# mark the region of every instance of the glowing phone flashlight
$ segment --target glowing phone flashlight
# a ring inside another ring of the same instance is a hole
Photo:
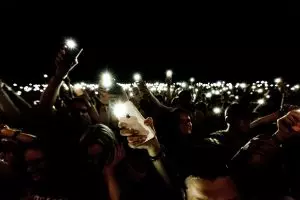
[[[127,101],[123,103],[118,103],[113,107],[113,111],[114,115],[118,118],[119,122],[127,124],[127,128],[130,128],[139,131],[140,136],[141,135],[147,135],[147,138],[145,142],[153,138],[155,135],[154,131],[149,127],[144,124],[145,119],[131,101]]]

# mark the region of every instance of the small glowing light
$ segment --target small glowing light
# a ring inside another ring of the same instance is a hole
[[[106,88],[110,88],[112,85],[112,77],[110,73],[106,72],[102,74],[102,78],[101,79],[102,85]]]
[[[35,100],[33,103],[34,105],[38,105],[38,104],[40,101],[39,100]]]
[[[239,98],[239,96],[235,96],[235,99],[238,100]]]
[[[281,78],[277,78],[273,81],[276,83],[278,83],[282,82],[282,79]]]
[[[222,84],[221,80],[220,82],[219,80],[216,85],[216,86],[220,87]]]
[[[216,107],[213,108],[213,113],[216,114],[220,114],[222,110],[220,109],[222,108]]]
[[[184,82],[183,81],[181,86],[184,88],[188,87],[187,86],[187,83]]]
[[[290,87],[289,83],[288,85],[287,83],[286,87]]]
[[[191,77],[190,80],[191,83],[195,82],[195,78]]]
[[[212,97],[212,93],[208,92],[208,94],[207,92],[205,96],[208,98],[211,98]]]
[[[300,87],[298,84],[294,86],[295,89],[299,89]]]
[[[264,99],[260,99],[256,102],[261,105],[265,103],[265,100]]]
[[[216,91],[215,92],[216,95],[220,95],[220,93],[218,90]]]
[[[15,83],[12,85],[15,87],[18,85]]]
[[[266,95],[266,98],[269,99],[270,97],[270,95]]]
[[[97,91],[95,91],[95,94],[98,95],[100,93]]]
[[[263,92],[263,88],[262,90],[261,88],[257,90],[258,93],[262,93]]]
[[[21,91],[17,91],[17,95],[21,96],[20,95],[23,93]]]
[[[65,42],[65,46],[70,49],[71,49],[71,50],[76,48],[77,47],[77,43],[72,39],[67,39]]]
[[[127,109],[125,105],[126,104],[121,103],[117,103],[113,108],[113,112],[116,117],[119,118],[126,115]]]
[[[173,74],[172,70],[167,70],[166,72],[166,76],[169,78],[171,78]]]
[[[48,75],[46,74],[43,75],[44,78],[48,78]]]
[[[141,75],[139,73],[135,73],[133,76],[133,78],[135,82],[139,82],[141,79]]]
[[[130,97],[133,97],[133,92],[131,92],[129,93]]]
[[[243,89],[246,88],[246,84],[245,83],[241,83],[239,86]]]
[[[230,91],[226,91],[228,92],[226,93],[230,95],[232,93]]]

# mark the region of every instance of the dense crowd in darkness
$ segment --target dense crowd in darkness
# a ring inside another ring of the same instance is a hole
[[[76,56],[67,45],[58,54],[55,61],[56,71],[53,75],[43,75],[48,84],[29,83],[21,86],[17,82],[9,85],[0,79],[0,199],[48,200],[97,199],[125,200],[144,199],[228,200],[244,199],[248,200],[265,199],[275,200],[300,199],[299,147],[300,137],[299,85],[290,85],[280,78],[269,81],[259,81],[252,83],[229,83],[222,81],[211,83],[198,82],[193,78],[185,82],[173,83],[171,70],[167,70],[165,83],[144,82],[140,74],[134,74],[132,83],[118,83],[108,71],[102,73],[97,84],[71,82],[71,72],[78,63]]]

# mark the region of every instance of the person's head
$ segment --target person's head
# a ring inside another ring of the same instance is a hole
[[[233,103],[226,108],[225,113],[225,120],[226,122],[229,126],[229,128],[235,131],[240,132],[246,133],[248,132],[250,128],[251,118],[251,113],[247,106],[243,104]]]
[[[178,130],[181,135],[187,135],[192,133],[192,122],[190,114],[186,111],[182,109],[176,109],[173,113],[173,117],[175,118],[174,123],[177,124],[179,129]],[[171,125],[174,126],[174,124]]]
[[[100,124],[96,125],[93,125],[88,127],[88,128],[84,134],[81,138],[80,141],[83,153],[83,154],[87,159],[88,163],[95,166],[101,170],[104,166],[105,164],[110,163],[113,159],[114,153],[116,146],[117,142],[114,134],[110,128],[104,125]]]
[[[230,176],[230,172],[227,168],[223,160],[220,156],[222,149],[213,149],[201,147],[198,147],[191,147],[189,152],[184,161],[187,166],[184,173],[185,181],[185,196],[187,200],[202,199],[216,200],[220,199],[229,200],[238,200],[238,192],[236,187],[231,177]]]
[[[189,108],[190,105],[192,101],[192,93],[190,91],[186,90],[185,90],[181,92],[180,91],[179,98],[179,103],[181,107],[185,108]]]
[[[32,144],[28,144],[24,151],[24,159],[27,177],[31,180],[29,181],[38,182],[43,181],[47,178],[46,175],[46,169],[47,171],[46,164],[46,158],[45,153],[42,149],[40,144],[37,142],[33,142]]]
[[[82,97],[76,97],[71,101],[69,105],[69,109],[70,113],[74,119],[81,120],[82,120],[87,123],[91,123],[91,119],[88,113],[88,108],[85,101]]]

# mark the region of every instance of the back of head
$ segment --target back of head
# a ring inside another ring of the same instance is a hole
[[[111,129],[105,125],[101,124],[96,124],[98,125],[90,125],[87,129],[83,135],[80,140],[80,144],[83,149],[87,149],[88,146],[94,144],[100,144],[103,149],[102,156],[103,160],[105,163],[109,163],[113,160],[117,143],[115,135]]]
[[[227,107],[225,111],[225,120],[229,123],[234,120],[238,120],[251,119],[252,114],[248,106],[248,105],[245,104],[233,103]]]

